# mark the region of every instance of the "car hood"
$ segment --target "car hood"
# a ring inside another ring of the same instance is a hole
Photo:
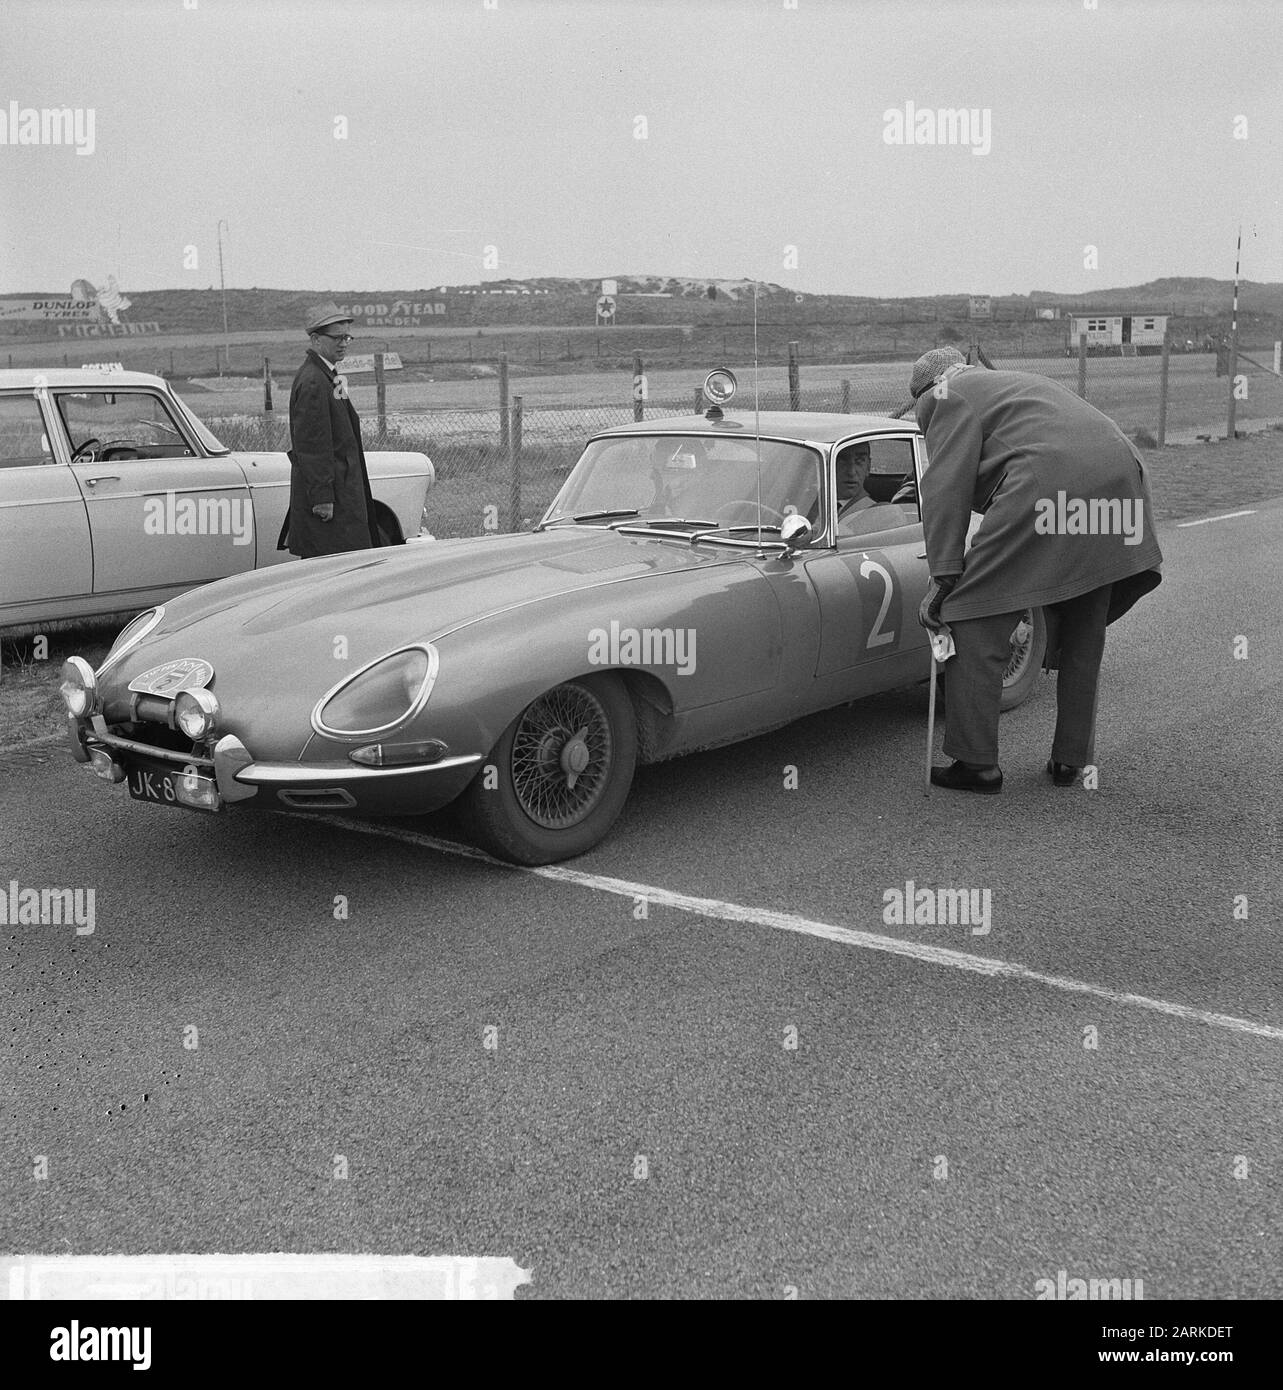
[[[426,542],[292,563],[210,584],[170,602],[159,634],[198,630],[212,639],[224,634],[239,640],[282,636],[294,630],[320,625],[330,631],[342,623],[353,629],[373,627],[388,641],[432,640],[494,613],[568,593],[631,578],[722,564],[743,554],[618,534],[596,528],[559,528],[548,532],[469,540]]]
[[[347,671],[407,643],[441,638],[502,611],[617,582],[733,563],[745,554],[641,537],[625,537],[600,528],[578,527],[492,538],[428,542],[289,563],[208,584],[166,603],[163,623],[111,667],[103,681],[104,692],[117,712],[127,704],[126,684],[145,670],[169,659],[199,657],[214,666],[213,688],[229,713],[223,727],[238,734],[250,702],[256,712],[253,722],[282,730],[304,724],[314,702]]]

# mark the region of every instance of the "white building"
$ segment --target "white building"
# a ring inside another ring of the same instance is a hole
[[[1168,316],[1164,314],[1076,313],[1070,317],[1069,346],[1077,350],[1081,338],[1085,338],[1089,350],[1115,350],[1125,355],[1142,349],[1156,351],[1161,350],[1167,328]]]

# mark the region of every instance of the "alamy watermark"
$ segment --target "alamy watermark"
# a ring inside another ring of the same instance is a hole
[[[1069,498],[1062,489],[1054,498],[1039,498],[1035,504],[1034,532],[1040,535],[1123,535],[1125,545],[1136,545],[1143,539],[1143,500],[1136,498]]]
[[[918,108],[912,100],[905,102],[903,110],[891,107],[884,112],[883,141],[891,145],[936,145],[969,146],[974,156],[989,155],[992,144],[991,131],[992,117],[991,108]]]
[[[1054,1300],[1063,1301],[1095,1300],[1112,1301],[1139,1301],[1144,1299],[1143,1280],[1139,1278],[1094,1277],[1084,1278],[1068,1276],[1067,1270],[1060,1269],[1055,1278],[1047,1277],[1038,1279],[1035,1284],[1035,1296],[1038,1301]]]
[[[917,888],[914,880],[907,880],[903,887],[887,888],[883,894],[883,922],[888,925],[969,925],[973,936],[989,935],[992,923],[992,890],[988,888]]]
[[[622,627],[617,620],[611,620],[609,629],[595,628],[589,632],[589,664],[605,666],[672,666],[680,676],[690,675],[696,670],[696,633],[694,628],[644,628]]]
[[[250,499],[209,496],[179,496],[171,489],[162,496],[152,496],[144,499],[144,533],[150,535],[230,535],[237,546],[249,544],[253,537],[253,508]]]
[[[75,925],[77,935],[91,935],[95,929],[95,907],[96,889],[90,888],[24,887],[15,880],[10,880],[6,890],[0,890],[0,925]]]
[[[20,107],[16,100],[10,100],[7,107],[0,105],[0,145],[75,146],[77,155],[84,156],[93,154],[96,144],[96,112],[94,108],[70,108],[66,107],[44,108]]]

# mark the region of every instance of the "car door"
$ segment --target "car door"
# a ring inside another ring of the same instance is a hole
[[[115,389],[95,384],[90,390],[53,390],[51,394],[70,447],[70,464],[87,507],[93,550],[93,591],[95,595],[167,588],[183,589],[252,569],[256,560],[252,502],[243,472],[233,456],[205,457],[160,392],[141,387]]]
[[[917,612],[928,581],[922,529],[916,502],[898,503],[890,500],[902,480],[913,473],[917,434],[907,430],[903,435],[866,435],[871,461],[862,504],[838,517],[834,547],[807,556],[806,573],[819,598],[820,636],[815,675],[820,678],[849,673],[855,694],[917,678],[927,644],[926,632],[917,623]],[[850,440],[834,445],[833,455]]]
[[[90,594],[92,586],[92,560],[88,515],[76,479],[55,453],[44,391],[31,388],[0,392],[0,625],[42,616],[38,603]]]

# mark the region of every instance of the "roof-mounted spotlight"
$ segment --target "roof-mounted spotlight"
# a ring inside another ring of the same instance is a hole
[[[727,369],[719,369],[712,370],[706,377],[702,389],[704,397],[710,402],[710,407],[705,414],[705,419],[716,420],[723,418],[722,406],[731,400],[737,388],[737,382],[733,373]]]

